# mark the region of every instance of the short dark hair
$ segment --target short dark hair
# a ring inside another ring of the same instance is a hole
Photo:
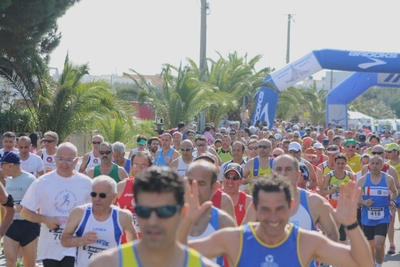
[[[259,202],[259,193],[261,190],[267,192],[284,192],[286,200],[289,206],[292,200],[292,188],[288,178],[278,174],[269,174],[257,180],[254,184],[252,192],[253,200],[256,209]]]
[[[347,157],[342,153],[340,153],[336,155],[334,159],[335,163],[338,159],[342,159],[346,161],[344,162],[347,162]]]
[[[10,138],[14,138],[12,139],[16,140],[16,136],[14,132],[9,131],[5,132],[2,136],[2,141],[5,137]]]
[[[133,164],[134,158],[138,156],[138,157],[142,157],[147,158],[148,162],[148,167],[151,167],[152,166],[154,161],[153,157],[149,153],[141,151],[139,151],[135,153],[131,156],[131,161],[130,163],[132,167]]]
[[[183,206],[184,204],[184,194],[185,188],[183,179],[174,171],[166,167],[154,166],[137,175],[134,180],[134,185],[133,187],[135,202],[138,203],[138,197],[139,193],[143,192],[152,193],[168,193],[170,192],[174,194],[177,204]]]
[[[152,137],[147,140],[147,145],[150,146],[153,141],[155,141],[159,142],[159,139],[156,137]]]
[[[380,137],[374,134],[372,134],[368,139],[370,142],[374,137],[378,142],[379,144],[380,142]]]
[[[214,144],[215,145],[218,143],[222,143],[222,140],[220,139],[215,139]]]
[[[243,129],[245,133],[246,132],[249,136],[250,135],[250,131],[249,128],[245,128]]]
[[[204,131],[207,132],[211,130],[211,128],[208,124],[207,127],[206,125]]]
[[[203,135],[199,135],[195,137],[195,142],[199,141],[197,140],[203,141],[207,141],[206,137]]]
[[[185,123],[183,122],[179,122],[177,127],[180,129],[181,128],[185,127]]]

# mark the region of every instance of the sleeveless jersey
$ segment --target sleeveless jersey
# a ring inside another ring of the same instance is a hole
[[[189,164],[185,163],[182,158],[183,157],[179,157],[178,160],[178,164],[176,172],[181,176],[185,176],[186,174],[186,170]]]
[[[119,247],[120,262],[119,267],[141,267],[142,263],[140,261],[139,256],[137,250],[137,241],[125,244]],[[185,245],[185,259],[184,263],[181,267],[201,267],[205,265],[202,259],[202,255],[194,249],[189,248]],[[176,266],[179,267],[181,266]]]
[[[370,207],[362,206],[362,210],[361,219],[363,225],[371,226],[375,226],[379,224],[386,223],[390,223],[390,216],[391,216],[389,207],[390,199],[390,194],[389,189],[386,183],[386,175],[383,171],[381,181],[377,184],[373,184],[370,177],[370,173],[367,173],[365,183],[362,188],[363,192],[362,200],[372,199],[374,203]]]
[[[140,229],[139,225],[137,221],[137,218],[134,207],[134,202],[133,185],[134,179],[135,178],[131,177],[126,180],[126,183],[123,191],[120,198],[117,200],[117,204],[120,208],[124,208],[126,205],[126,207],[132,214],[134,226],[139,238],[140,238]],[[126,243],[126,235],[125,232],[122,238],[122,243]]]
[[[237,203],[234,208],[235,215],[236,219],[237,225],[241,225],[244,218],[246,214],[246,194],[240,191],[239,192],[239,198]]]
[[[308,204],[306,190],[302,189],[298,189],[300,190],[300,200],[299,207],[297,211],[294,215],[289,218],[289,221],[295,225],[295,226],[300,227],[307,230],[317,230],[317,229],[314,224],[314,222],[312,218]]]
[[[240,246],[238,256],[235,266],[240,267],[256,266],[267,267],[273,266],[274,267],[298,267],[304,266],[301,262],[298,248],[299,238],[299,227],[291,225],[286,237],[278,244],[274,245],[269,245],[265,243],[258,238],[252,225],[250,224],[246,224],[241,227]]]
[[[107,175],[114,179],[117,183],[121,181],[118,174],[118,166],[117,164],[113,164],[113,167],[110,173],[109,174],[105,174]],[[100,165],[96,165],[94,168],[94,172],[93,177],[94,178],[98,176],[102,175],[100,171]]]
[[[225,151],[221,148],[223,147],[221,147],[216,150],[216,151],[222,162],[224,163],[233,159],[232,150],[231,146],[228,151]]]
[[[212,207],[211,217],[206,229],[205,230],[201,235],[197,236],[188,236],[188,240],[195,240],[200,239],[206,237],[210,235],[216,231],[219,230],[219,222],[218,209],[214,207]],[[225,266],[223,264],[223,257],[219,257],[215,259],[210,259],[215,262],[221,266]]]
[[[222,191],[221,189],[218,189],[214,194],[211,200],[213,204],[213,206],[219,209],[221,208]]]
[[[328,164],[328,161],[324,161],[322,164],[323,170],[322,175],[324,176],[334,170],[330,168]]]
[[[45,173],[49,172],[56,169],[56,165],[55,160],[56,154],[50,155],[47,153],[46,149],[42,149],[42,153],[41,158],[42,158],[45,170]]]
[[[89,155],[86,168],[85,170],[86,172],[93,167],[100,164],[101,159],[99,158],[101,157],[95,157],[93,152],[92,150],[89,154]]]
[[[260,166],[258,157],[255,157],[253,163],[253,168],[250,172],[250,177],[257,177],[272,173],[272,170],[273,158],[269,158],[269,165],[268,169],[262,169]],[[249,192],[252,192],[252,188],[253,186],[252,184],[248,184]]]
[[[159,166],[168,166],[170,165],[166,162],[164,157],[166,156],[171,159],[172,159],[172,155],[174,151],[172,147],[166,155],[163,155],[163,149],[161,149],[159,150],[156,158],[154,162],[154,165]]]
[[[400,182],[400,160],[397,164],[393,164],[390,159],[387,163],[395,169],[398,175],[398,178]]]
[[[313,162],[313,166],[317,167],[318,165],[324,162],[324,159],[323,154],[321,154],[319,160],[317,162]]]
[[[350,158],[346,156],[347,160],[347,166],[348,164],[354,173],[361,171],[362,166],[361,165],[360,160],[361,156],[359,154],[355,154],[354,156]]]
[[[338,177],[336,177],[336,175],[335,171],[332,171],[328,174],[330,174],[329,187],[330,189],[335,188],[340,188],[343,183],[347,185],[348,183],[351,179],[350,174],[348,171],[344,171],[344,176],[342,179],[338,179]],[[340,192],[336,192],[334,193],[329,195],[329,201],[334,208],[338,207],[337,206],[340,194]]]
[[[102,251],[110,248],[115,247],[121,244],[121,238],[123,230],[119,222],[119,207],[111,206],[112,210],[110,215],[108,219],[102,222],[97,221],[93,215],[92,210],[92,204],[86,204],[83,217],[75,233],[76,236],[81,237],[88,231],[97,231],[98,238],[95,243],[77,247],[76,260],[76,267],[87,266],[90,259],[93,255]]]

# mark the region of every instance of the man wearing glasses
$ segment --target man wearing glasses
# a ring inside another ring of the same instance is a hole
[[[42,158],[44,164],[45,170],[46,174],[47,173],[56,169],[56,164],[55,160],[57,148],[58,140],[58,134],[55,132],[49,131],[44,134],[42,141],[41,139],[41,143],[44,148],[40,150],[37,151],[37,155]]]
[[[87,175],[92,179],[98,176],[103,175],[107,175],[114,179],[117,183],[123,180],[128,177],[128,174],[123,167],[119,166],[112,161],[113,153],[113,148],[111,144],[107,142],[102,142],[98,147],[98,151],[101,157],[100,164],[88,170]]]
[[[230,136],[226,135],[224,135],[222,139],[222,147],[221,147],[216,150],[216,152],[223,163],[227,162],[233,159],[231,144],[231,140]],[[236,130],[235,133],[236,135]]]
[[[104,251],[96,255],[90,260],[89,267],[101,267],[120,266],[124,267],[133,266],[165,266],[188,267],[199,267],[201,266],[212,267],[218,266],[209,260],[201,256],[198,252],[184,246],[176,238],[179,223],[183,215],[185,202],[184,198],[185,190],[183,179],[177,175],[174,171],[168,168],[158,167],[153,167],[135,177],[134,188],[134,192],[136,207],[136,211],[140,227],[143,229],[141,239],[132,243],[128,243],[121,246]]]
[[[133,221],[138,237],[140,238],[140,228],[137,221],[137,218],[134,206],[135,206],[133,190],[133,186],[134,178],[140,173],[145,171],[153,165],[153,159],[148,153],[142,152],[136,152],[131,158],[131,171],[133,176],[129,177],[130,178],[125,179],[117,184],[117,190],[118,196],[117,205],[122,208],[130,211],[132,215]],[[124,234],[122,237],[122,243],[126,243],[126,237]]]
[[[353,172],[356,173],[360,171],[361,171],[361,167],[360,160],[361,156],[357,153],[356,152],[357,143],[356,142],[354,139],[348,139],[344,142],[344,146],[346,153],[345,153],[347,160],[347,165],[349,165]]]
[[[56,153],[56,170],[46,174],[35,180],[28,189],[23,198],[20,204],[22,205],[21,217],[29,221],[42,224],[41,233],[39,237],[38,254],[38,259],[42,259],[44,267],[61,266],[74,267],[76,250],[73,248],[66,248],[62,246],[60,240],[69,215],[74,207],[91,202],[90,193],[92,189],[92,184],[90,179],[85,175],[75,171],[75,167],[78,161],[77,154],[77,147],[71,143],[67,142],[59,146]],[[40,213],[36,212],[40,209]]]
[[[92,151],[89,151],[91,152],[85,154],[82,159],[82,163],[78,172],[85,173],[90,169],[95,166],[100,164],[100,155],[98,151],[98,145],[105,141],[104,140],[103,136],[99,135],[96,135],[92,137]]]
[[[113,179],[105,175],[101,175],[94,180],[92,186],[92,191],[90,195],[92,199],[92,203],[78,206],[73,209],[69,217],[61,238],[61,243],[65,248],[76,248],[76,262],[75,267],[86,267],[91,257],[102,251],[115,247],[121,244],[122,235],[126,232],[126,238],[128,242],[132,241],[137,238],[136,232],[133,224],[132,215],[129,211],[121,209],[113,204],[117,197],[117,184]]]
[[[188,166],[191,162],[193,162],[194,157],[193,156],[193,145],[191,141],[187,139],[187,140],[182,141],[180,144],[180,149],[182,154],[183,155],[178,158],[174,160],[170,163],[169,167],[177,172],[180,176],[184,177],[186,174],[186,170]]]
[[[258,178],[271,173],[272,171],[273,158],[270,158],[269,156],[272,144],[268,139],[261,139],[258,143],[258,156],[252,159],[248,160],[244,168],[243,174],[244,180],[243,184],[249,184],[249,192],[253,191],[252,190],[252,185]]]

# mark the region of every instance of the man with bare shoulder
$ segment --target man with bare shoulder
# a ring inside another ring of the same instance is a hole
[[[211,267],[219,266],[203,257],[196,251],[183,245],[178,241],[176,236],[180,220],[183,216],[184,202],[184,183],[182,178],[169,168],[157,167],[153,167],[135,177],[134,188],[134,193],[136,205],[135,209],[142,232],[142,236],[140,240],[101,252],[92,258],[88,266],[91,267],[101,267],[120,266],[124,267],[137,266],[189,267],[198,267],[202,266]]]
[[[100,144],[105,141],[104,140],[103,136],[99,135],[96,135],[92,137],[92,151],[89,152],[84,155],[82,159],[82,163],[78,172],[85,173],[90,169],[95,166],[100,164],[100,155],[98,149],[99,144]]]

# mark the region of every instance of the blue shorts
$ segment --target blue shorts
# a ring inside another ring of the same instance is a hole
[[[400,197],[399,195],[396,199],[396,208],[398,208],[399,210],[400,206]]]

